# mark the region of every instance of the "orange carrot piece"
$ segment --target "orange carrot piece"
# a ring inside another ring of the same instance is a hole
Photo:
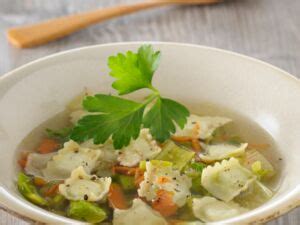
[[[43,179],[39,177],[34,177],[33,181],[36,186],[40,187],[44,186],[47,182]]]
[[[171,136],[171,138],[173,141],[180,142],[190,142],[192,138],[188,136],[173,136],[175,135]]]
[[[59,184],[55,184],[53,185],[45,192],[45,196],[49,196],[47,197],[55,195],[58,191],[59,187]]]
[[[139,187],[140,183],[144,180],[144,171],[140,169],[137,169],[135,175],[135,180],[134,182],[136,187]]]
[[[152,203],[152,208],[157,211],[163,216],[168,217],[173,215],[177,213],[178,207],[173,201],[173,193],[170,192],[162,189],[161,189],[157,191],[157,197]]]
[[[136,170],[138,169],[137,167],[133,167],[119,166],[113,166],[112,170],[113,174],[117,173],[126,175],[133,176],[136,174]]]
[[[249,143],[248,146],[248,148],[252,149],[263,150],[264,150],[270,147],[270,145],[265,143],[266,144],[261,144]]]
[[[109,190],[108,197],[109,203],[112,208],[125,209],[129,208],[124,194],[123,191],[119,185],[115,183],[112,183]]]
[[[46,138],[44,139],[43,139],[38,148],[37,151],[42,154],[45,154],[53,152],[59,149],[60,145],[56,140]]]
[[[18,163],[23,170],[26,166],[28,159],[28,157],[29,153],[27,152],[28,153],[23,152],[21,155],[20,160],[19,158]]]
[[[196,152],[200,152],[201,148],[201,146],[198,140],[199,139],[192,139],[191,143],[192,143],[193,150]]]

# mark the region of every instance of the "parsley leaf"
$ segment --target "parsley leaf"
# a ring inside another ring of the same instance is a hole
[[[170,99],[162,98],[158,98],[156,102],[150,110],[146,114],[143,120],[144,127],[149,128],[152,135],[155,139],[161,142],[165,141],[170,137],[171,133],[174,133],[176,129],[174,122],[178,124],[180,128],[183,128],[186,122],[189,115],[189,111],[182,105]]]
[[[159,64],[160,58],[160,52],[154,52],[154,51],[151,45],[144,45],[138,49],[138,53],[134,53],[130,51],[125,54],[120,53],[116,56],[109,57],[108,61],[108,65],[111,70],[110,75],[117,79],[113,82],[112,87],[118,91],[120,96],[121,95],[127,94],[139,89],[146,88],[153,88],[151,83],[153,75]]]
[[[94,144],[99,144],[104,143],[111,135],[115,149],[119,149],[126,146],[130,143],[131,138],[136,139],[139,134],[145,106],[142,104],[132,101],[109,95],[98,94],[94,96],[89,96],[84,99],[83,104],[84,107],[87,111],[97,113],[85,116],[79,120],[71,135],[71,139],[81,142],[90,139],[94,139]]]
[[[76,141],[81,142],[89,139],[93,139],[95,144],[104,143],[108,138],[112,137],[115,150],[129,145],[131,139],[136,139],[139,135],[142,126],[149,128],[152,135],[158,141],[163,142],[169,138],[171,134],[175,132],[176,128],[176,124],[183,129],[189,115],[189,111],[182,105],[170,99],[162,98],[157,90],[152,85],[153,74],[157,70],[161,55],[159,51],[154,51],[152,45],[144,45],[139,48],[137,54],[129,51],[125,54],[120,53],[115,56],[108,57],[108,65],[111,70],[110,75],[117,79],[112,83],[113,88],[117,90],[120,96],[144,88],[148,88],[153,92],[144,102],[140,103],[110,95],[98,94],[94,96],[88,96],[84,99],[83,104],[84,109],[90,113],[79,120],[71,133],[70,138]],[[155,101],[155,103],[146,114],[144,113],[145,107]]]

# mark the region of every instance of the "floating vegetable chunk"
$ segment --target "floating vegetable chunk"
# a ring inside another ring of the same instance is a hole
[[[31,202],[37,205],[41,206],[45,206],[47,205],[47,201],[39,194],[36,188],[32,183],[30,178],[23,173],[19,173],[18,180],[17,184],[19,192],[27,199]]]
[[[35,153],[30,153],[27,158],[27,162],[25,167],[24,169],[27,174],[36,176],[41,177],[43,177],[42,170],[46,168],[48,161],[50,161],[55,154],[56,156],[56,153],[41,154]]]
[[[64,179],[68,178],[73,170],[80,166],[82,166],[87,173],[89,173],[95,168],[97,161],[101,155],[101,151],[82,147],[74,141],[70,140],[64,144],[64,148],[58,151],[58,153],[47,163],[47,167],[42,171],[45,178],[49,180],[57,180]]]
[[[214,196],[222,200],[227,202],[231,200],[241,192],[247,189],[249,186],[256,178],[249,170],[240,165],[239,161],[233,157],[228,160],[224,160],[220,163],[215,163],[214,166],[209,166],[204,169],[202,173],[201,182],[203,187]]]
[[[258,151],[253,149],[249,150],[247,150],[245,160],[245,166],[250,169],[260,178],[268,178],[272,177],[275,173],[274,167],[272,165],[265,157],[265,156]]]
[[[168,161],[172,162],[174,168],[180,170],[182,170],[187,164],[193,158],[195,154],[196,153],[190,150],[186,149],[185,149],[176,145],[174,142],[170,141],[164,145],[164,146],[161,153],[156,157],[156,159],[166,161]]]
[[[105,199],[108,193],[111,182],[111,177],[99,178],[95,175],[88,175],[85,171],[82,166],[80,166],[72,172],[70,179],[65,180],[64,184],[59,184],[59,192],[66,198],[70,200],[77,200],[96,201],[100,201]]]
[[[85,201],[71,201],[69,208],[67,212],[67,215],[72,218],[84,221],[91,223],[99,223],[106,219],[107,217],[106,213],[103,209],[96,205],[96,204]]]
[[[155,211],[140,199],[133,199],[133,204],[131,208],[126,210],[115,209],[113,219],[113,224],[116,225],[130,225],[134,224],[153,225],[166,225],[168,224],[166,220],[157,212]]]
[[[273,196],[273,192],[267,187],[265,185],[258,181],[254,181],[249,187],[248,189],[240,193],[240,194],[233,200],[237,202],[242,206],[251,209],[252,209],[261,205],[268,200]]]
[[[197,198],[193,199],[193,207],[192,205],[194,215],[199,219],[205,222],[212,222],[221,220],[233,217],[241,214],[247,211],[247,209],[243,208],[237,204],[233,202],[224,202],[216,199],[212,197],[205,197],[201,198]]]
[[[212,136],[213,132],[218,128],[232,121],[231,119],[224,117],[202,117],[195,115],[192,114],[188,119],[187,123],[183,129],[177,128],[177,132],[173,135],[180,136],[192,136],[194,131],[193,130],[195,126],[195,124],[198,124],[198,128],[199,132],[198,133],[198,137],[201,139],[206,139]]]
[[[232,157],[239,157],[245,154],[245,148],[246,150],[248,144],[246,143],[235,145],[224,143],[220,143],[222,144],[207,145],[203,145],[206,152],[206,153],[200,156],[200,157],[202,161],[210,163],[211,162],[229,158]]]
[[[129,146],[123,148],[120,152],[118,159],[121,165],[126,166],[133,166],[138,165],[140,161],[149,159],[153,159],[155,156],[161,152],[161,148],[157,145],[156,141],[152,138],[152,136],[149,131],[149,129],[142,129],[139,136],[136,140],[132,140]]]
[[[167,191],[173,195],[173,201],[177,206],[181,207],[186,203],[187,199],[191,194],[189,189],[191,188],[192,184],[190,178],[183,174],[180,174],[180,171],[175,169],[171,166],[163,162],[160,165],[158,160],[154,160],[155,163],[150,162],[146,162],[146,171],[144,174],[144,180],[140,184],[140,189],[138,189],[138,193],[140,197],[145,197],[149,202],[158,198],[158,191],[163,190]]]

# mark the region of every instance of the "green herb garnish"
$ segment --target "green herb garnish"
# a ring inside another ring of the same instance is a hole
[[[110,75],[116,79],[111,86],[118,91],[119,95],[129,94],[137,90],[145,88],[151,90],[152,94],[147,97],[144,102],[137,102],[115,96],[102,94],[98,94],[94,96],[89,96],[84,99],[83,104],[84,109],[94,114],[85,116],[80,119],[72,131],[70,137],[74,140],[80,142],[93,138],[95,144],[100,144],[105,142],[108,138],[112,137],[113,143],[115,149],[119,149],[130,144],[131,139],[136,139],[139,135],[141,127],[149,128],[152,135],[155,139],[161,142],[167,140],[176,129],[175,123],[181,128],[185,126],[189,112],[186,107],[170,99],[162,98],[158,90],[152,84],[153,75],[158,67],[161,55],[159,51],[155,52],[151,45],[142,45],[136,53],[129,51],[125,54],[120,53],[115,56],[108,57],[108,65],[111,70]],[[145,107],[149,108],[145,114]]]

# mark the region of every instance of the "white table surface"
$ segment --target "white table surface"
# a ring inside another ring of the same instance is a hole
[[[201,7],[196,6],[178,7],[171,7],[139,13],[99,24],[79,32],[67,38],[37,48],[21,50],[15,48],[8,44],[5,35],[5,30],[13,26],[27,24],[49,18],[101,7],[123,3],[138,2],[133,0],[74,0],[70,1],[64,0],[0,0],[0,76],[12,69],[38,58],[57,52],[88,45],[125,41],[165,41],[193,43],[221,48],[238,52],[269,62],[295,75],[300,77],[300,1],[296,0],[233,0],[221,5]],[[296,209],[288,214],[268,223],[268,225],[300,225],[300,209]],[[0,224],[11,224],[16,225],[33,223],[8,213],[0,207]]]

